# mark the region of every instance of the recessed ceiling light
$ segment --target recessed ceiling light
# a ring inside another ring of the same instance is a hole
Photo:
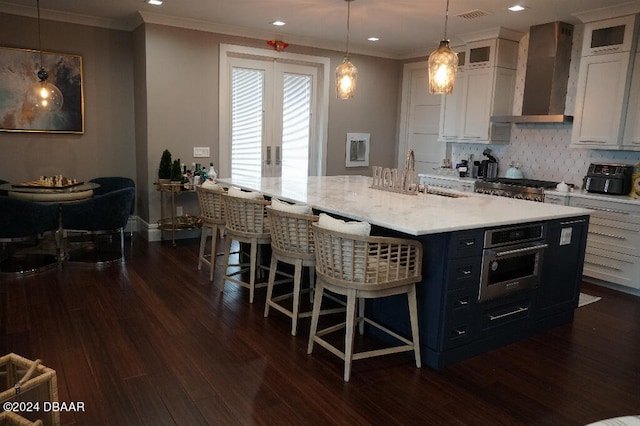
[[[526,9],[526,8],[520,5],[515,5],[513,6],[508,8],[508,10],[515,12],[522,11]]]
[[[283,21],[277,20],[271,23],[271,24],[275,26],[283,26],[287,24]]]
[[[368,39],[366,40],[373,42],[379,41],[379,38],[377,37],[368,37]]]
[[[151,5],[158,6],[162,5],[163,4],[163,0],[147,0],[146,2]]]

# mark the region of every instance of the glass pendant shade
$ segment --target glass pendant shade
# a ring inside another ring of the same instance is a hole
[[[40,61],[40,68],[37,73],[38,81],[31,84],[27,90],[24,101],[24,107],[28,110],[36,112],[58,112],[62,107],[64,98],[62,92],[53,84],[47,82],[48,77],[48,73],[43,65],[43,54],[41,45],[40,18],[40,11],[39,0],[36,1],[37,9],[37,18],[38,26],[37,30]]]
[[[348,99],[353,97],[356,89],[357,77],[358,69],[350,62],[349,57],[345,57],[343,61],[336,69],[336,83],[337,97],[341,99]]]
[[[53,112],[58,112],[62,108],[63,102],[63,96],[60,90],[54,85],[45,81],[39,81],[31,84],[26,94],[25,99],[26,107],[34,111]]]
[[[442,40],[438,48],[429,55],[428,61],[429,83],[429,92],[432,94],[448,94],[452,93],[455,81],[458,65],[458,57],[449,46],[449,40]]]

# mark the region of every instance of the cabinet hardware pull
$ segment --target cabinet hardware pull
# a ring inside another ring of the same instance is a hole
[[[455,329],[454,332],[459,336],[465,335],[466,333],[466,329],[462,328],[464,329]]]
[[[469,275],[473,272],[470,270],[463,270],[461,271],[463,275]]]
[[[457,302],[459,305],[464,306],[468,305],[469,304],[469,300],[465,298],[466,299],[458,299]]]
[[[620,240],[625,240],[627,239],[623,236],[620,236],[613,234],[604,233],[602,232],[588,231],[589,234],[597,235],[602,236],[613,238]]]
[[[529,309],[530,308],[521,306],[519,307],[513,311],[505,313],[498,315],[493,315],[489,314],[489,317],[490,321],[494,321],[520,313],[525,312],[529,310]]]
[[[621,269],[619,268],[614,267],[610,265],[600,264],[602,263],[593,262],[585,260],[585,263],[600,267],[617,271],[621,271]]]
[[[610,213],[614,213],[626,215],[630,214],[628,212],[614,209],[596,207],[579,203],[575,205],[578,207],[581,207],[593,210],[605,212]]]
[[[280,146],[276,146],[276,152],[275,156],[276,160],[276,165],[281,165],[282,161],[281,156],[281,148]]]
[[[467,247],[475,245],[475,241],[466,241],[465,243]]]
[[[517,249],[512,250],[508,250],[500,252],[495,252],[495,256],[497,257],[514,254],[520,254],[529,252],[533,251],[537,251],[548,247],[548,244],[540,244],[534,246]]]
[[[589,253],[590,254],[606,259],[608,259],[621,262],[632,264],[636,263],[635,262],[622,259],[611,256],[607,256],[599,254]]]
[[[271,164],[271,146],[267,146],[266,149],[266,164],[269,165]]]
[[[578,220],[563,222],[561,222],[561,225],[564,226],[575,224],[583,223],[586,222],[583,218],[582,220]]]

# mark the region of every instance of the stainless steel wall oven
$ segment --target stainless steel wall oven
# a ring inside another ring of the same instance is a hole
[[[528,224],[519,226],[485,230],[481,272],[480,288],[478,295],[478,302],[496,299],[520,291],[538,287],[544,258],[544,252],[547,245],[545,241],[546,231],[544,224]]]

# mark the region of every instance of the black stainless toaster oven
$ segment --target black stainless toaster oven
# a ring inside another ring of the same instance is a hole
[[[583,183],[583,188],[588,192],[599,193],[603,193],[615,195],[625,195],[629,194],[631,187],[631,179],[634,169],[633,165],[624,164],[590,163],[587,174],[584,178]]]

